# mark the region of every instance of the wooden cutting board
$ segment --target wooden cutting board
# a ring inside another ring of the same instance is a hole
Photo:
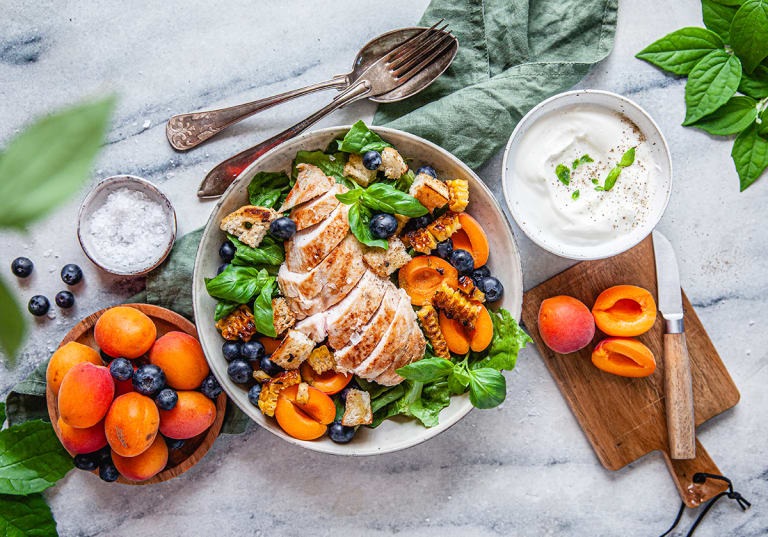
[[[598,330],[591,344],[577,353],[559,355],[544,345],[537,328],[538,310],[543,299],[558,295],[570,295],[582,301],[590,308],[603,290],[613,285],[632,284],[646,288],[657,298],[657,288],[652,240],[650,236],[637,246],[622,254],[608,259],[582,262],[559,274],[524,294],[522,318],[552,376],[588,438],[600,462],[609,470],[617,470],[652,451],[661,450],[683,500],[690,507],[698,506],[725,488],[709,480],[703,484],[692,483],[692,475],[697,472],[721,473],[698,440],[696,446],[696,458],[691,460],[673,460],[669,459],[664,399],[664,368],[662,348],[663,325],[660,313],[651,331],[637,337],[654,352],[658,366],[654,374],[646,378],[632,379],[605,373],[591,363],[591,352],[596,344],[606,336]],[[696,426],[735,405],[739,400],[739,392],[687,298],[683,292],[685,327],[691,363]]]

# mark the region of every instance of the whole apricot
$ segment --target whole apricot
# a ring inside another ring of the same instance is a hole
[[[98,352],[92,348],[74,341],[66,344],[55,351],[48,364],[46,372],[46,380],[47,384],[52,390],[55,395],[57,395],[62,381],[67,372],[76,364],[84,362],[88,362],[98,366],[104,365]]]
[[[553,351],[562,354],[566,354],[580,350],[590,343],[595,334],[595,322],[590,310],[580,301],[573,297],[561,295],[546,299],[541,303],[538,318],[538,324],[539,332],[545,344]]]
[[[171,411],[160,410],[160,431],[164,436],[175,439],[185,439],[193,437],[203,432],[212,425],[216,417],[216,406],[211,400],[200,392],[192,391],[179,391],[177,404]]]
[[[118,306],[105,311],[98,320],[94,328],[94,337],[99,347],[108,355],[114,357],[124,357],[130,359],[138,358],[149,350],[154,343],[157,333],[155,324],[147,315],[135,308],[124,306]]]
[[[73,366],[62,380],[58,395],[58,409],[62,420],[67,424],[76,428],[87,428],[95,425],[102,420],[109,409],[114,397],[115,386],[112,378],[107,368],[95,365],[89,362],[82,362]]]
[[[171,331],[156,340],[151,349],[149,356],[150,363],[157,365],[165,372],[167,385],[178,390],[192,390],[198,388],[210,372],[206,359],[200,344],[197,339],[183,332]]]
[[[135,392],[130,392],[116,398],[108,412],[105,421],[105,431],[108,442],[113,451],[125,457],[134,457],[142,453],[150,447],[157,435],[160,418],[157,408],[153,400],[148,397]]]
[[[133,481],[143,481],[151,478],[163,470],[167,464],[168,458],[168,448],[164,438],[158,434],[150,447],[137,456],[131,457],[126,457],[119,454],[112,450],[112,460],[119,473],[126,478]]]
[[[84,454],[91,453],[100,449],[107,445],[107,441],[104,428],[104,422],[102,421],[91,427],[85,428],[76,428],[67,424],[59,417],[57,423],[60,433],[60,439],[62,444],[70,453],[79,454]]]

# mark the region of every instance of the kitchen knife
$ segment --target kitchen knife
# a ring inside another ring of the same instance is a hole
[[[664,235],[657,231],[652,232],[657,279],[658,295],[658,306],[664,320],[664,343],[665,399],[670,459],[695,459],[695,426],[691,371],[684,331],[682,298],[677,261],[672,245]]]

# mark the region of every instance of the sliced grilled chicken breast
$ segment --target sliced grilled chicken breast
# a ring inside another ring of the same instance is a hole
[[[298,232],[322,221],[338,206],[340,202],[336,197],[337,194],[344,193],[348,191],[347,187],[337,182],[324,194],[299,206],[293,208],[290,214],[290,218],[295,222]]]
[[[302,333],[311,339],[316,343],[319,343],[327,337],[326,330],[325,317],[323,313],[316,313],[296,323],[293,328]]]
[[[426,341],[418,324],[413,324],[411,330],[411,334],[408,339],[408,343],[401,353],[388,367],[384,372],[374,379],[377,383],[387,386],[392,386],[398,384],[404,380],[401,376],[396,373],[396,370],[414,361],[419,360],[423,357],[426,347]]]
[[[278,212],[283,212],[295,206],[313,199],[326,193],[336,183],[334,179],[325,175],[319,168],[313,165],[305,163],[301,163],[296,166],[298,171],[296,182],[288,194],[285,201]]]
[[[370,320],[379,307],[386,291],[388,281],[376,276],[372,271],[367,271],[356,285],[343,300],[325,312],[328,342],[332,348],[339,349],[345,346],[349,341],[352,335]]]
[[[285,242],[285,262],[289,270],[293,272],[307,272],[319,264],[347,235],[349,230],[348,217],[349,205],[339,204],[326,219],[319,223],[296,233],[292,238]]]
[[[411,319],[413,312],[408,295],[402,289],[397,292],[400,296],[394,317],[384,335],[369,356],[354,369],[355,374],[367,379],[374,379],[387,369],[400,354],[406,346],[415,318]]]

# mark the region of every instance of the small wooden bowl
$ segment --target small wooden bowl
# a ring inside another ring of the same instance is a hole
[[[222,427],[226,406],[226,395],[222,392],[216,400],[216,417],[214,423],[205,431],[199,435],[186,440],[180,449],[169,451],[168,467],[161,472],[148,480],[139,482],[131,481],[120,475],[117,482],[130,485],[145,485],[163,482],[182,474],[197,463],[206,453],[214,442]],[[182,331],[197,338],[197,330],[192,323],[177,313],[161,307],[147,304],[122,304],[140,310],[152,319],[157,328],[157,336],[159,337],[170,331]],[[92,329],[101,315],[109,308],[105,308],[90,315],[75,326],[62,341],[59,347],[69,342],[74,341],[97,349]],[[46,388],[46,395],[48,410],[52,425],[61,441],[61,433],[58,424],[59,415],[57,398],[50,388]]]

